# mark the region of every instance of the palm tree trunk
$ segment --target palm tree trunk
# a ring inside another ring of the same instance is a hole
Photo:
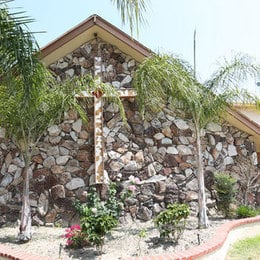
[[[196,121],[195,123],[196,142],[197,148],[197,157],[198,171],[197,175],[198,181],[198,187],[199,189],[198,193],[199,213],[199,228],[207,228],[208,226],[208,219],[206,211],[206,197],[205,193],[204,174],[203,161],[201,147],[200,130],[199,125]]]
[[[22,242],[26,242],[30,240],[32,235],[31,234],[31,213],[29,195],[29,161],[27,156],[25,156],[25,166],[23,170],[23,175],[24,181],[22,199],[22,203],[21,220],[18,237],[18,240]]]

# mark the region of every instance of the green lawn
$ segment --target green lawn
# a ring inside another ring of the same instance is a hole
[[[245,240],[240,240],[234,243],[230,248],[226,257],[226,260],[260,260],[260,235],[258,235],[256,236],[251,238],[243,239]]]

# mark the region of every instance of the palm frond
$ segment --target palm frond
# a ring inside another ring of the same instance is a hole
[[[248,55],[242,54],[236,54],[229,62],[226,58],[217,70],[211,77],[207,82],[206,80],[205,85],[212,89],[214,91],[220,92],[226,89],[231,89],[231,88],[235,89],[241,87],[241,83],[243,83],[247,80],[251,78],[255,78],[258,74],[260,70],[260,67],[256,63],[254,59]]]
[[[174,104],[181,104],[184,98],[186,99],[193,96],[192,91],[191,85],[194,84],[194,79],[192,75],[190,66],[180,58],[169,55],[162,55],[158,54],[148,58],[139,66],[135,72],[133,84],[137,91],[137,99],[142,116],[144,114],[146,109],[151,110],[155,112],[161,110],[166,104],[170,102]]]
[[[134,28],[136,28],[137,34],[138,36],[139,32],[139,28],[140,24],[145,24],[146,22],[144,15],[145,11],[146,13],[148,0],[111,0],[112,4],[116,5],[116,6],[120,13],[123,24],[129,23],[131,34],[133,33]]]
[[[37,56],[39,49],[39,47],[34,37],[33,33],[30,32],[27,25],[32,22],[32,19],[28,17],[22,12],[16,12],[12,13],[6,4],[10,1],[2,0],[0,2],[1,9],[0,10],[0,58],[1,62],[0,67],[0,83],[8,86],[10,93],[16,94],[14,89],[15,81],[21,82],[20,87],[24,89],[23,94],[23,99],[24,105],[27,105],[34,100],[36,94],[44,81],[44,68]]]

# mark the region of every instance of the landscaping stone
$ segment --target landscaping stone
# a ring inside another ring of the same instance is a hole
[[[71,181],[66,184],[66,188],[69,190],[74,190],[78,188],[86,186],[85,185],[84,180],[80,178],[72,178]]]

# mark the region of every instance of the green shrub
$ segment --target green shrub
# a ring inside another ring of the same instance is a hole
[[[114,183],[109,186],[108,198],[106,202],[101,201],[96,191],[96,188],[92,187],[88,190],[87,202],[86,204],[82,204],[78,202],[75,203],[75,206],[80,216],[81,226],[81,230],[87,237],[89,242],[95,245],[100,252],[102,252],[104,241],[105,235],[118,225],[118,218],[122,209],[121,203],[117,200],[115,196],[116,192]]]
[[[129,178],[129,184],[123,192],[122,191],[121,197],[117,198],[116,183],[110,183],[108,191],[108,197],[106,201],[101,201],[98,195],[95,187],[90,187],[87,194],[87,202],[83,204],[78,201],[75,202],[75,207],[78,212],[80,216],[81,226],[81,232],[83,233],[90,243],[94,244],[101,253],[104,242],[105,235],[117,226],[119,217],[121,216],[122,211],[124,208],[124,200],[129,197],[132,196],[136,188],[135,185],[139,185],[140,181],[139,179],[131,176]]]
[[[230,209],[230,204],[234,201],[235,197],[235,191],[236,193],[235,186],[236,180],[227,174],[223,173],[215,173],[214,176],[215,183],[214,185],[215,189],[217,192],[217,200],[216,205],[217,203],[217,208],[223,213],[225,217],[230,217],[232,216],[232,212]]]
[[[189,206],[185,204],[180,204],[176,203],[174,204],[170,204],[168,205],[166,210],[162,211],[155,219],[155,224],[159,229],[160,234],[160,238],[167,238],[172,240],[176,243],[184,230],[186,225],[186,220],[190,213]]]
[[[246,205],[240,205],[237,209],[236,213],[238,218],[243,218],[252,217],[256,216],[258,212],[253,207]]]

